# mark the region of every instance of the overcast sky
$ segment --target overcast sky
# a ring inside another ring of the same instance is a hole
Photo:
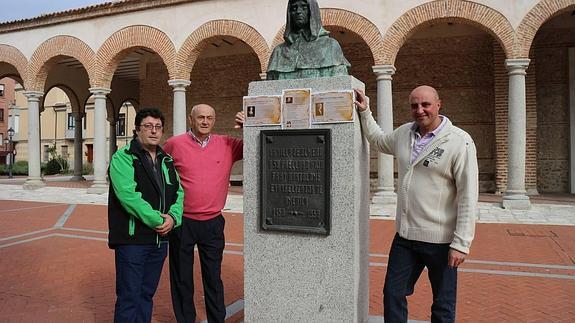
[[[0,0],[2,5],[0,11],[0,22],[10,21],[35,17],[43,14],[57,12],[75,8],[79,8],[95,4],[107,2],[111,2],[113,0]]]

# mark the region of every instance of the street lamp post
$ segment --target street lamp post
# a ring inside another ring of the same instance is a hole
[[[13,178],[12,171],[13,166],[14,162],[14,152],[13,141],[13,137],[15,133],[14,129],[11,126],[8,130],[9,143],[8,147],[9,145],[9,178]]]

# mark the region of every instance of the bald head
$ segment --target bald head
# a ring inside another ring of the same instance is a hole
[[[206,104],[199,104],[192,107],[189,117],[188,117],[192,132],[197,138],[201,140],[205,140],[209,135],[215,123],[215,110],[210,106]]]
[[[430,86],[426,85],[422,85],[415,88],[410,94],[410,100],[412,97],[419,96],[424,96],[431,97],[436,100],[439,100],[439,96],[437,90],[434,88]]]
[[[442,120],[439,116],[439,111],[441,107],[441,101],[437,92],[433,87],[425,85],[415,88],[411,93],[409,99],[412,117],[417,126],[418,131],[421,136],[423,136],[437,128],[440,125]]]
[[[196,115],[201,112],[201,113],[208,112],[206,113],[211,113],[214,117],[215,115],[215,109],[209,105],[207,104],[198,104],[194,106],[193,106],[190,113],[190,116],[194,117]]]

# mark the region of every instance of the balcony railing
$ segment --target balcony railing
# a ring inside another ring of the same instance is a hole
[[[67,140],[74,140],[75,138],[75,129],[66,129],[65,131],[64,138]],[[86,138],[86,130],[84,129],[82,129],[82,137],[85,138]]]

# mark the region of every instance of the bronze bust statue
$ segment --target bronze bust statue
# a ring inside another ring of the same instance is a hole
[[[284,34],[284,42],[274,49],[268,66],[267,75],[267,80],[326,77],[344,75],[348,75],[348,69],[351,65],[344,56],[340,46],[336,40],[328,36],[329,32],[324,29],[322,25],[319,6],[316,0],[289,0],[287,10],[286,26]]]

